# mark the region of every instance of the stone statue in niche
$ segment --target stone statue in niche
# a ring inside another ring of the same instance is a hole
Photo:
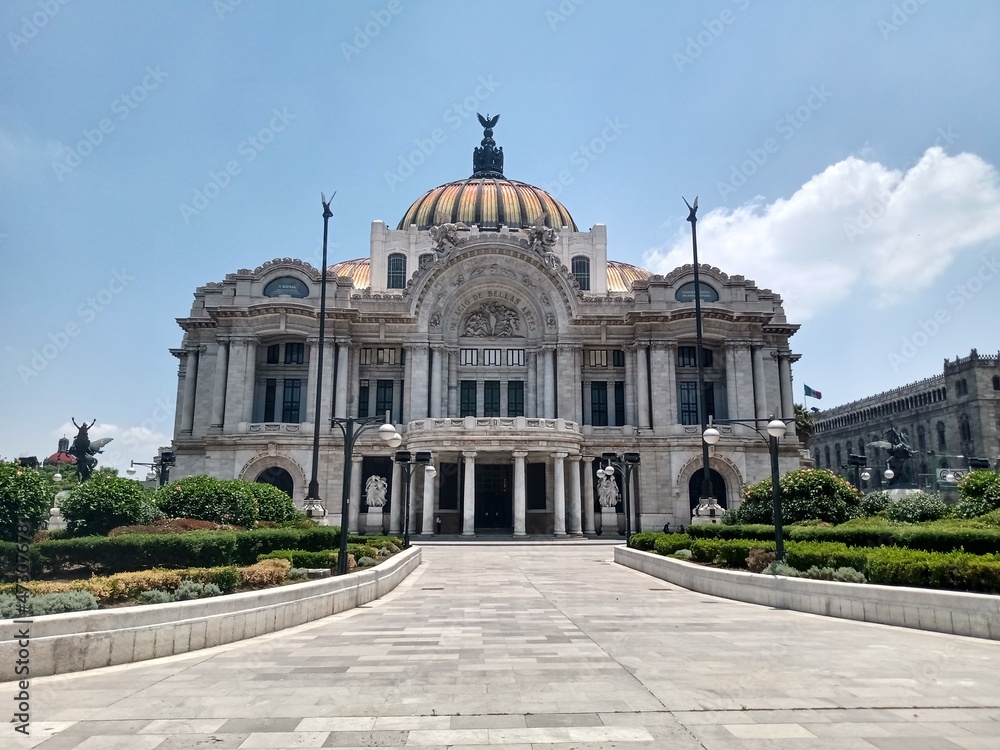
[[[528,241],[529,248],[539,253],[544,257],[557,242],[558,235],[555,229],[546,226],[545,222],[548,217],[548,213],[542,213],[535,221],[533,225],[524,230]]]
[[[379,508],[385,505],[387,498],[387,483],[386,479],[378,475],[371,475],[367,481],[365,486],[366,496],[366,502],[369,507]]]
[[[507,338],[519,335],[520,327],[520,319],[516,311],[498,302],[487,302],[471,312],[466,320],[463,332],[465,336],[489,338]]]
[[[612,477],[605,476],[598,481],[598,499],[601,506],[607,508],[616,506],[618,499],[618,488],[616,482]]]

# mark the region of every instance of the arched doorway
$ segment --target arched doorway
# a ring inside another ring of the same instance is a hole
[[[272,466],[261,472],[256,478],[256,482],[269,484],[277,488],[286,493],[289,497],[293,497],[294,484],[291,474],[286,470],[280,467]]]
[[[719,472],[713,469],[709,469],[713,495],[722,508],[728,508],[727,501],[726,484],[724,479]],[[703,469],[699,468],[692,475],[689,481],[689,486],[690,506],[692,510],[699,504],[702,491],[702,475]]]

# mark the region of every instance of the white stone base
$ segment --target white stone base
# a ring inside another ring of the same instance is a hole
[[[381,535],[383,532],[383,513],[382,508],[368,510],[366,521],[366,533],[370,535]]]
[[[602,507],[601,512],[601,531],[602,535],[619,534],[618,521],[618,513],[614,507]]]

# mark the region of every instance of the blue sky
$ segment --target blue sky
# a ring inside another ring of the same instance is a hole
[[[683,196],[700,196],[700,259],[782,294],[790,321],[803,324],[794,338],[796,391],[806,382],[831,406],[938,373],[944,358],[1000,349],[996,326],[1000,285],[1000,96],[1000,5],[992,2],[799,2],[719,1],[355,2],[9,0],[0,7],[0,254],[3,264],[0,456],[48,455],[72,418],[97,420],[92,437],[114,436],[104,462],[121,467],[150,457],[172,434],[177,362],[168,351],[182,342],[175,318],[187,316],[195,287],[278,257],[300,257],[318,265],[322,223],[319,193],[336,191],[330,262],[366,256],[372,219],[395,225],[411,202],[432,186],[470,175],[472,151],[482,136],[474,113],[501,113],[495,140],[504,147],[506,176],[547,188],[569,208],[580,228],[607,224],[610,257],[663,272],[691,259]]]

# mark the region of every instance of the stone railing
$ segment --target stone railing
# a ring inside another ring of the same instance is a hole
[[[465,417],[463,418],[433,418],[411,421],[408,428],[409,432],[424,430],[483,430],[498,429],[506,431],[525,431],[580,432],[578,423],[561,419],[552,419],[517,417]]]

